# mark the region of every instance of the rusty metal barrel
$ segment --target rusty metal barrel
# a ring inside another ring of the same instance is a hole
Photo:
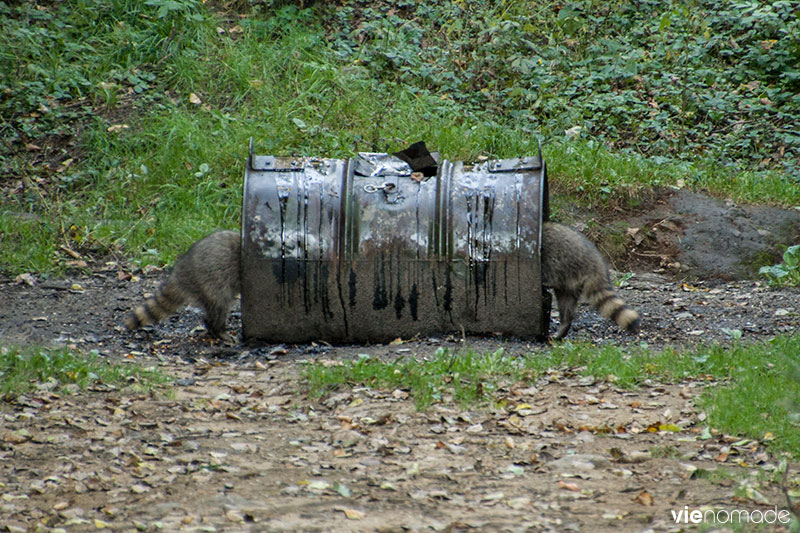
[[[548,193],[545,163],[541,155],[468,164],[442,160],[434,177],[413,172],[407,163],[389,154],[361,153],[352,159],[290,158],[254,155],[252,140],[244,181],[242,237],[242,335],[247,342],[380,342],[449,333],[495,334],[544,340],[548,332],[551,296],[543,291],[540,265],[541,227],[548,214]]]

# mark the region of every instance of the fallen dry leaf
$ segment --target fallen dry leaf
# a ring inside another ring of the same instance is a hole
[[[409,398],[409,393],[406,391],[399,389],[397,389],[392,392],[392,397],[399,400],[405,400]]]
[[[225,515],[228,520],[235,523],[243,523],[245,520],[244,514],[240,510],[231,509],[226,512]]]
[[[16,276],[15,281],[16,284],[25,284],[32,287],[35,283],[35,279],[32,274],[28,273],[24,273]]]
[[[634,500],[642,505],[647,506],[653,506],[653,499],[650,493],[646,491],[641,491],[638,495],[634,497]]]
[[[561,481],[558,482],[558,487],[567,490],[571,491],[578,492],[582,489],[577,485],[578,484]]]
[[[21,429],[16,431],[6,433],[3,437],[3,441],[10,444],[20,444],[25,442],[31,439],[32,435],[26,429]]]
[[[351,520],[359,520],[363,519],[367,514],[363,512],[355,509],[342,509],[346,517]]]
[[[440,449],[446,449],[453,454],[458,455],[463,454],[466,450],[466,448],[460,445],[447,443],[440,440],[436,442],[436,447]]]

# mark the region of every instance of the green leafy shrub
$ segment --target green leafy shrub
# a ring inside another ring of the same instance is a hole
[[[463,105],[477,116],[500,116],[524,123],[547,136],[561,136],[566,129],[580,127],[581,134],[600,139],[610,146],[651,156],[690,160],[702,155],[727,166],[743,168],[780,168],[799,178],[800,135],[794,126],[800,118],[800,19],[796,2],[727,2],[719,0],[625,2],[621,1],[582,0],[556,3],[504,2],[401,2],[392,7],[378,3],[350,2],[336,9],[333,45],[341,59],[365,65],[374,77],[388,83],[404,83]]]
[[[774,287],[791,286],[800,286],[800,245],[796,245],[788,247],[783,255],[783,262],[775,265],[760,267],[759,274],[766,277],[770,286]]]

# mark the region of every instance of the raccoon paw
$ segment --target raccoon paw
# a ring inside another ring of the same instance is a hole
[[[226,346],[233,346],[237,344],[236,340],[228,333],[225,331],[218,333],[214,338],[221,343]]]
[[[631,334],[635,334],[639,331],[640,327],[640,318],[638,317],[635,319],[626,326],[625,331],[626,331]]]

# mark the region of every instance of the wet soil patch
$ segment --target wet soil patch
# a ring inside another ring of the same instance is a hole
[[[660,189],[644,209],[625,219],[621,231],[625,232],[625,253],[616,259],[617,268],[635,271],[643,269],[662,269],[671,276],[703,280],[716,279],[729,281],[756,278],[759,267],[779,262],[786,247],[800,242],[800,211],[796,209],[785,209],[777,207],[737,205],[732,202],[682,189]]]

